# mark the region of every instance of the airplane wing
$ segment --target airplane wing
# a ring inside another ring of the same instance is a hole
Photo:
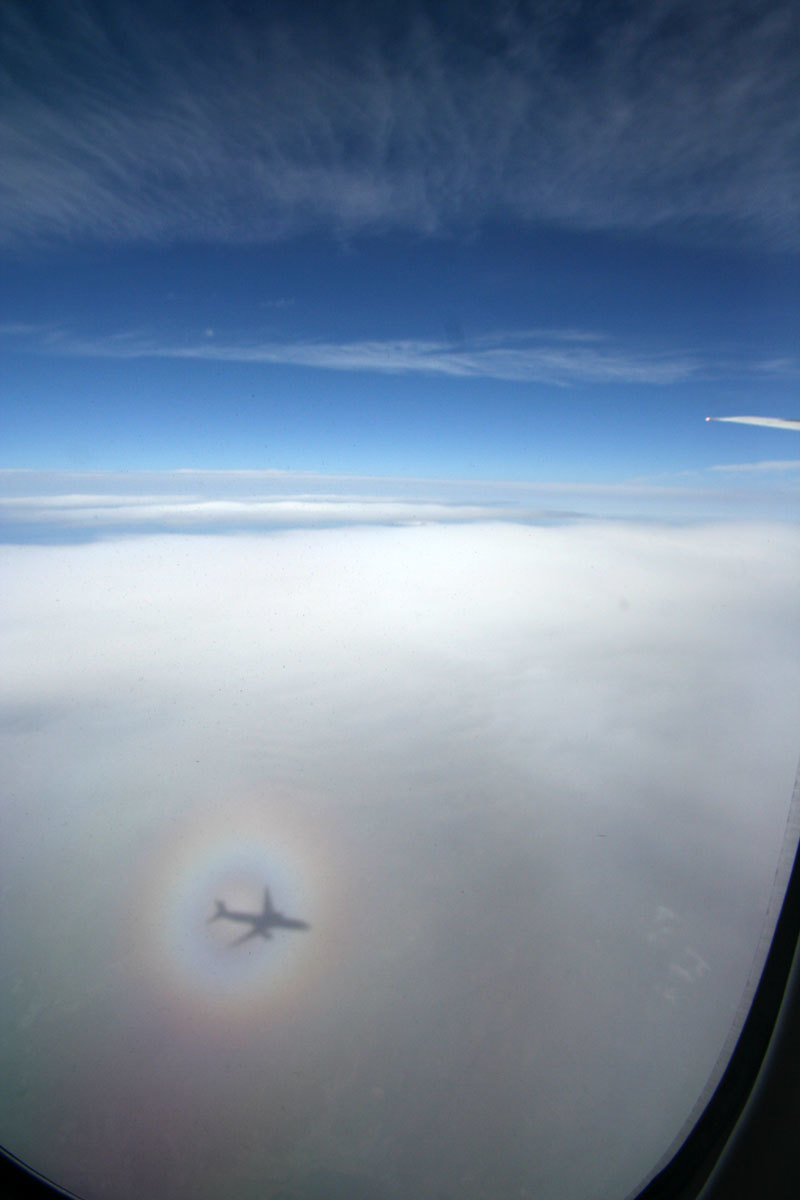
[[[269,888],[267,887],[264,892],[264,899],[263,916],[271,915],[275,911],[272,902]]]
[[[706,421],[716,421],[757,425],[781,429],[800,430],[800,420],[757,416],[730,416],[728,417],[706,417]]]

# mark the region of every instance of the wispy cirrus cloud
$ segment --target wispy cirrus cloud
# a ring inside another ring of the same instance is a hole
[[[795,13],[787,0],[720,0],[695,12],[678,0],[649,0],[615,16],[593,4],[494,6],[442,17],[407,5],[390,29],[384,15],[349,17],[343,5],[332,18],[245,16],[224,5],[182,24],[140,5],[84,4],[37,17],[31,6],[11,0],[0,19],[6,66],[0,78],[5,103],[0,123],[2,241],[13,246],[43,239],[126,241],[200,240],[244,243],[278,239],[315,228],[348,235],[366,230],[404,229],[433,233],[505,217],[582,229],[677,230],[792,247],[800,246],[799,61],[792,44]]]
[[[313,341],[233,343],[211,336],[183,344],[162,342],[141,334],[124,332],[102,337],[84,337],[50,329],[27,343],[29,348],[50,354],[113,359],[160,358],[293,366],[312,369],[389,374],[417,374],[464,379],[485,379],[562,386],[596,383],[667,385],[702,376],[707,366],[698,356],[688,353],[640,353],[609,345],[601,334],[576,330],[541,330],[505,332],[458,343],[427,339],[377,339],[339,342]]]
[[[457,379],[487,379],[563,387],[587,384],[662,385],[762,376],[764,362],[728,346],[723,349],[677,347],[670,349],[626,345],[597,330],[573,328],[538,328],[495,331],[460,339],[406,338],[342,340],[310,339],[284,340],[243,340],[230,338],[210,327],[184,340],[168,340],[142,328],[100,333],[76,331],[65,325],[10,322],[0,327],[7,349],[42,355],[97,359],[160,359],[288,366],[317,370],[403,375],[423,375]],[[790,380],[799,368],[795,360],[785,357],[772,363],[771,375]],[[775,418],[714,417],[707,420],[783,424]]]

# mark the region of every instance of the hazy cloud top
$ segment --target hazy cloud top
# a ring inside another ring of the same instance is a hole
[[[0,737],[3,753],[3,1059],[2,1142],[75,1191],[122,1200],[151,1196],[336,1195],[308,1178],[312,1170],[340,1171],[337,1194],[436,1200],[459,1179],[462,1200],[527,1193],[551,1200],[626,1193],[667,1147],[706,1080],[730,1026],[762,925],[792,792],[798,716],[800,532],[776,525],[657,529],[616,523],[544,529],[509,525],[304,531],[234,538],[149,537],[73,547],[0,547],[3,599]],[[311,922],[307,937],[278,937],[238,956],[227,944],[237,931],[206,924],[216,896],[250,907],[267,881],[285,910]]]
[[[679,0],[654,0],[637,6],[498,4],[474,17],[447,6],[381,9],[380,16],[338,5],[334,17],[309,19],[293,10],[266,20],[221,3],[198,21],[196,7],[82,3],[60,13],[23,3],[4,5],[0,150],[4,161],[1,236],[10,244],[53,238],[158,241],[175,238],[235,242],[271,240],[318,228],[346,235],[365,230],[445,231],[495,217],[550,222],[581,229],[709,228],[778,245],[798,245],[798,57],[792,44],[793,14],[790,4],[721,0],[696,8]]]

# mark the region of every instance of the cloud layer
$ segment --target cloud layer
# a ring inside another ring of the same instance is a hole
[[[11,246],[38,239],[263,241],[320,228],[342,234],[394,228],[433,233],[509,217],[582,229],[693,230],[787,246],[798,246],[798,61],[793,49],[794,14],[791,4],[717,0],[698,9],[679,0],[652,0],[629,8],[541,3],[480,7],[474,19],[446,5],[431,16],[421,6],[381,9],[382,21],[346,6],[310,25],[305,14],[264,21],[222,4],[198,22],[196,8],[84,4],[60,13],[12,3],[3,7],[2,223],[0,236]]]
[[[0,737],[3,753],[3,1065],[0,1130],[6,1146],[76,1191],[117,1199],[273,1195],[435,1198],[456,1190],[466,1200],[528,1192],[545,1200],[582,1200],[594,1190],[624,1195],[665,1150],[703,1088],[730,1027],[762,926],[792,791],[798,719],[800,535],[784,526],[646,527],[616,523],[549,528],[497,525],[283,531],[265,536],[149,537],[70,547],[4,546]],[[251,909],[268,881],[280,906],[311,923],[310,933],[230,950],[219,925],[206,925],[217,896]]]

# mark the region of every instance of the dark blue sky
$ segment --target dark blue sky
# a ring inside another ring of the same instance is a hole
[[[706,412],[796,414],[798,286],[798,72],[790,5],[677,2],[636,5],[488,5],[469,18],[452,5],[378,6],[364,14],[337,3],[322,17],[295,5],[5,5],[3,34],[2,333],[5,385],[2,425],[3,466],[43,468],[280,468],[332,473],[615,482],[646,476],[722,480],[711,466],[773,464],[747,476],[784,484],[796,474],[790,434],[704,424]]]

